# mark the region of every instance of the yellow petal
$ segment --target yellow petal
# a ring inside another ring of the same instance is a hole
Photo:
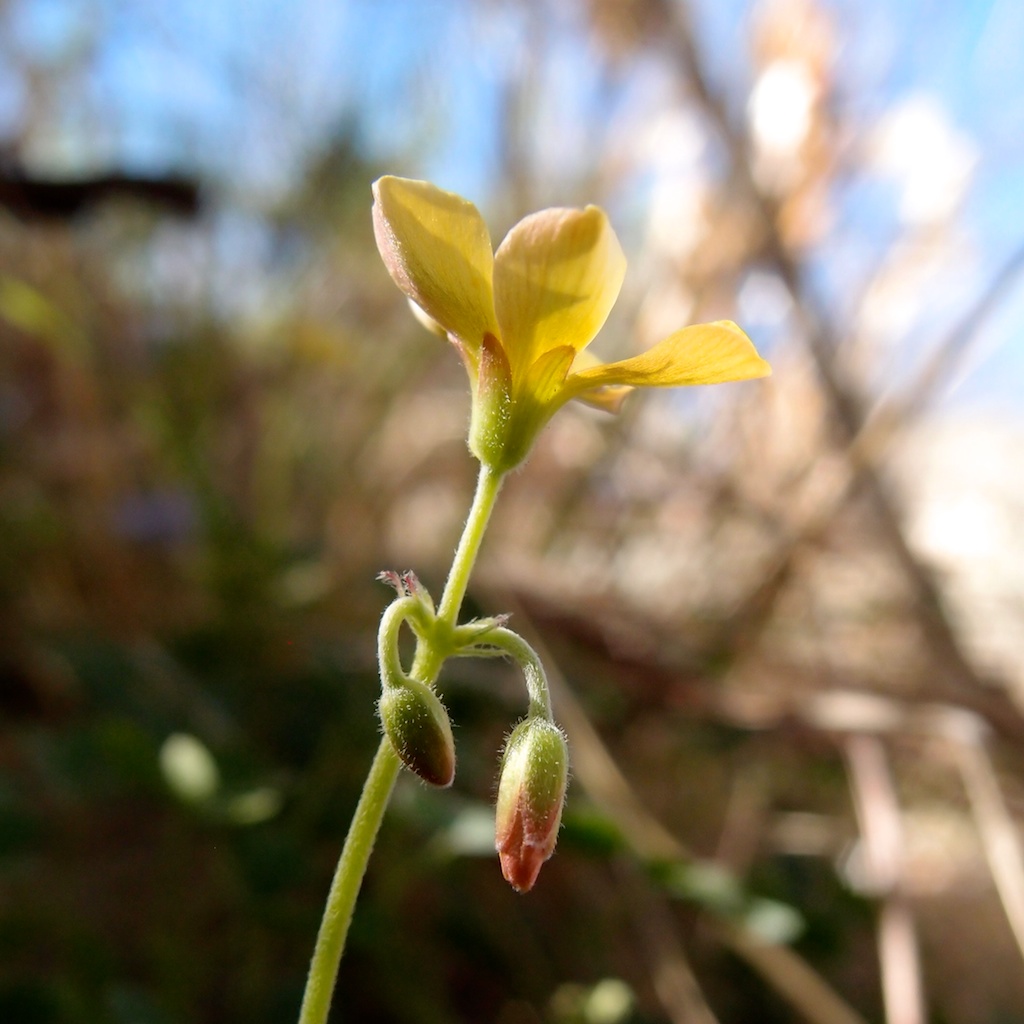
[[[618,413],[626,397],[635,389],[625,385],[619,386],[606,386],[587,390],[569,397],[574,397],[587,404],[611,413]]]
[[[631,386],[622,385],[600,387],[587,390],[575,396],[581,401],[594,407],[613,413],[619,412],[624,400],[634,389]],[[602,361],[589,351],[578,352],[571,368],[576,374],[585,369],[602,366]]]
[[[590,205],[585,209],[549,209],[526,217],[510,231],[496,253],[494,271],[495,308],[515,381],[522,381],[537,359],[551,349],[568,345],[578,352],[590,343],[606,319],[618,295],[625,271],[625,257],[604,212]]]
[[[626,360],[586,369],[571,375],[565,385],[573,397],[580,396],[591,388],[621,385],[657,387],[669,387],[737,381],[767,376],[772,372],[769,364],[759,356],[752,342],[738,326],[728,320],[691,326],[674,333],[643,354]]]
[[[386,176],[374,182],[373,225],[378,248],[387,269],[399,287],[424,312],[473,352],[478,351],[485,333],[498,334],[492,289],[493,254],[488,230],[474,204],[425,182]]]
[[[554,413],[566,400],[561,394],[564,381],[576,354],[572,346],[564,345],[549,350],[542,354],[529,369],[520,385],[513,392],[513,402],[504,450],[505,467],[512,468],[526,458],[540,431]]]
[[[521,388],[522,394],[538,405],[549,405],[559,395],[568,372],[576,356],[576,351],[570,346],[564,345],[545,351],[529,369]]]
[[[448,331],[443,327],[420,307],[416,302],[411,299],[407,299],[409,308],[415,318],[426,330],[443,338],[447,337]]]

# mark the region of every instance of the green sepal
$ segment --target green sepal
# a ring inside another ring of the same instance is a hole
[[[470,450],[483,464],[497,471],[505,471],[511,468],[507,463],[506,448],[513,412],[512,381],[510,364],[500,340],[487,333],[484,338],[479,352],[478,375],[474,391],[468,440]]]

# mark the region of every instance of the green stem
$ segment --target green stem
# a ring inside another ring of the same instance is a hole
[[[400,768],[400,762],[389,740],[383,737],[364,785],[329,892],[311,963],[298,1024],[326,1024],[340,961],[363,877]],[[454,558],[439,606],[438,621],[445,624],[450,632],[454,630],[476,558],[503,480],[503,475],[482,465],[473,502]],[[446,656],[452,652],[438,644],[419,641],[410,675],[430,685],[434,683]]]
[[[495,627],[484,634],[481,643],[507,654],[516,660],[523,672],[529,696],[528,717],[541,717],[553,723],[549,686],[545,671],[539,657],[527,641],[513,631],[503,627]],[[470,648],[467,653],[477,653]]]
[[[495,503],[503,481],[503,475],[481,464],[474,499],[448,577],[438,610],[438,618],[454,628],[468,585],[470,576]]]
[[[389,740],[383,737],[365,782],[332,882],[311,962],[298,1024],[326,1024],[340,961],[356,901],[366,869],[401,763]]]

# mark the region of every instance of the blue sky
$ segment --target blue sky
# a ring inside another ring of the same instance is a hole
[[[286,190],[304,161],[341,120],[354,117],[367,152],[403,172],[421,174],[486,203],[490,197],[500,138],[502,84],[530,61],[538,60],[541,126],[562,143],[566,173],[586,168],[592,142],[584,127],[628,92],[629,82],[609,86],[574,4],[553,5],[558,21],[545,27],[546,52],[537,55],[531,5],[474,4],[471,0],[186,0],[167,6],[127,0],[11,0],[0,19],[0,132],[16,130],[25,93],[19,90],[18,66],[74,68],[47,99],[47,129],[33,134],[26,155],[51,172],[113,163],[141,169],[198,169],[256,204]],[[1014,0],[835,0],[827,5],[839,28],[839,101],[851,119],[868,123],[888,106],[914,94],[935,97],[979,158],[962,220],[973,257],[963,279],[964,302],[1024,239],[1024,3]],[[987,359],[959,391],[959,400],[1015,404],[1024,373],[1024,288],[1018,288],[987,325]],[[713,75],[741,113],[750,82],[749,61],[737,41],[737,27],[751,12],[748,0],[695,0],[696,22]],[[852,192],[836,253],[867,264],[892,236],[891,197],[878,182]],[[848,266],[834,253],[832,273],[842,275]]]

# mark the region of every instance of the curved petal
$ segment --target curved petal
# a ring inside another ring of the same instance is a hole
[[[719,383],[769,376],[771,372],[769,364],[759,356],[752,342],[740,328],[730,321],[718,321],[713,323],[691,326],[674,333],[643,354],[632,358],[583,370],[570,376],[565,385],[572,397],[581,396],[592,388],[619,385],[662,387]]]
[[[385,265],[398,287],[432,319],[472,351],[478,351],[485,333],[498,334],[492,288],[493,256],[489,234],[479,211],[472,203],[423,181],[384,176],[373,183],[373,220],[376,242]]]
[[[579,400],[594,407],[599,408],[611,413],[618,413],[625,399],[634,389],[627,385],[611,385],[588,389],[576,395]],[[590,369],[604,365],[600,359],[589,351],[585,350],[577,354],[572,366],[572,372],[578,373],[585,369]],[[574,397],[570,389],[565,400]]]
[[[494,271],[495,308],[515,380],[522,381],[531,366],[548,350],[568,345],[578,352],[588,345],[603,324],[618,295],[625,272],[625,257],[604,212],[590,205],[585,209],[549,209],[526,217],[509,232],[496,253]]]
[[[550,418],[568,399],[562,395],[563,383],[576,354],[570,345],[562,345],[544,352],[527,371],[519,385],[514,387],[512,413],[509,419],[505,454],[506,468],[512,468],[526,458],[538,435]]]
[[[610,413],[619,413],[626,398],[635,389],[626,385],[611,385],[585,390],[580,393],[569,395],[593,407],[598,408]]]
[[[570,345],[562,345],[546,351],[539,357],[529,369],[522,383],[521,391],[539,406],[546,406],[555,401],[559,405],[563,404],[560,394],[567,375],[576,357],[576,352]]]

